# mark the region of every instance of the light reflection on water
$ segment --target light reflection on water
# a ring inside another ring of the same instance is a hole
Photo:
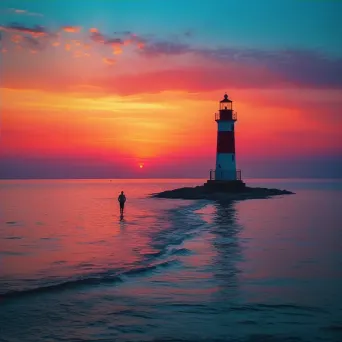
[[[260,185],[284,188],[295,191],[296,195],[264,200],[250,200],[229,205],[204,201],[183,201],[146,198],[146,194],[185,185],[198,184],[198,180],[92,181],[54,181],[0,182],[1,209],[0,224],[1,257],[0,293],[3,293],[0,314],[1,337],[11,341],[75,340],[142,341],[159,340],[163,338],[197,341],[201,338],[206,340],[283,341],[294,338],[300,341],[341,341],[342,319],[342,305],[340,297],[342,256],[341,215],[338,205],[342,198],[338,182],[302,182],[298,180],[262,180]],[[122,189],[127,194],[128,200],[124,219],[120,221],[116,197]],[[260,184],[251,180],[252,185]]]

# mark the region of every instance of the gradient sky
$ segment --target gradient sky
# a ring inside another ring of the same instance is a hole
[[[342,167],[342,21],[342,1],[335,0],[202,0],[0,0],[0,89],[1,105],[0,178],[52,178],[207,177],[215,162],[217,128],[213,116],[225,92],[229,95],[238,114],[236,129],[237,162],[246,177],[341,177]]]

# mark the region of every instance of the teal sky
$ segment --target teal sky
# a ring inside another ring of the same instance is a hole
[[[15,21],[27,25],[41,24],[47,27],[56,28],[63,25],[77,25],[87,28],[95,26],[102,31],[109,34],[114,31],[128,30],[141,35],[155,35],[159,38],[172,38],[177,39],[176,35],[181,35],[185,32],[193,33],[186,39],[189,44],[211,47],[219,47],[226,46],[254,48],[271,50],[292,49],[306,49],[318,51],[334,57],[342,56],[342,23],[341,19],[342,7],[342,1],[334,0],[265,0],[261,1],[251,0],[185,0],[162,1],[158,0],[67,0],[43,0],[2,0],[0,6],[2,10],[0,21],[2,25],[8,24]],[[42,16],[20,16],[6,12],[7,8],[17,8],[44,15]]]

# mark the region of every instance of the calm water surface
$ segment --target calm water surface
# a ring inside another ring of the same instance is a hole
[[[228,204],[213,203],[206,201],[189,201],[145,198],[147,194],[176,187],[200,184],[201,180],[55,180],[51,181],[0,181],[0,341],[225,341],[342,341],[342,180],[248,180],[249,185],[277,187],[295,191],[296,195],[263,200],[252,200]],[[128,199],[124,219],[120,219],[117,198],[120,190],[125,190]]]

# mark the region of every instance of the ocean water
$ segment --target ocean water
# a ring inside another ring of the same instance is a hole
[[[246,180],[249,185],[274,187],[291,190],[297,194],[262,200],[251,200],[227,204],[199,201],[156,199],[146,198],[147,194],[177,187],[201,184],[204,180],[86,180],[0,181],[0,341],[12,342],[31,341],[237,341],[245,342],[296,341],[342,341],[342,180]],[[117,196],[122,189],[128,197],[124,218],[120,220]]]

